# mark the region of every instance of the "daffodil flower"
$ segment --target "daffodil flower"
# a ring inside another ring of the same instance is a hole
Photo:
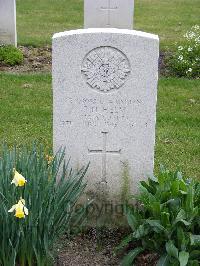
[[[12,208],[7,212],[11,212],[15,211],[15,217],[20,218],[25,218],[25,215],[28,215],[28,210],[25,206],[25,200],[21,198],[18,202],[18,203],[12,206]]]
[[[53,161],[54,157],[49,155],[46,155],[46,160],[48,161],[48,165],[49,164]]]
[[[20,187],[25,185],[25,184],[27,181],[25,178],[14,169],[13,168],[14,172],[14,177],[11,183],[12,185],[13,183],[17,186],[21,186]]]

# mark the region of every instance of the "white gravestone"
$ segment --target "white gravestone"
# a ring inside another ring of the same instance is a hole
[[[133,16],[134,4],[134,0],[84,0],[84,28],[113,28],[128,29],[132,29],[133,27]]]
[[[137,31],[114,29],[90,29],[86,30],[77,30],[58,33],[53,36],[53,97],[54,101],[53,116],[54,153],[61,147],[66,147],[67,160],[70,156],[73,168],[79,168],[91,161],[87,176],[89,191],[98,192],[103,186],[112,196],[118,197],[123,189],[124,183],[123,171],[128,164],[128,182],[131,192],[137,191],[138,182],[147,175],[153,173],[156,113],[159,44],[158,36]]]
[[[11,45],[17,46],[17,42],[16,23],[16,4],[15,0],[0,0],[0,44],[13,44]]]

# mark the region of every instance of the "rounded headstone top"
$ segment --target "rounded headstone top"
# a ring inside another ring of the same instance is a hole
[[[92,34],[100,34],[98,33],[107,34],[118,34],[135,36],[149,39],[153,39],[159,41],[159,39],[158,35],[153,34],[140,31],[126,29],[108,28],[91,28],[87,29],[82,29],[72,30],[56,33],[53,35],[53,39],[61,38],[69,36],[77,35]]]

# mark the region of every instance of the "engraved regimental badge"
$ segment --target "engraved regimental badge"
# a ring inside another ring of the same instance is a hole
[[[111,47],[99,47],[90,51],[84,58],[81,71],[86,78],[86,82],[93,88],[99,91],[104,92],[109,92],[113,90],[119,89],[125,82],[130,71],[130,65],[127,57],[122,52],[115,48]]]

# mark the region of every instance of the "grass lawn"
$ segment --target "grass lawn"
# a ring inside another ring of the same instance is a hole
[[[0,133],[0,139],[5,141],[12,145],[12,144],[17,143],[18,145],[23,144],[30,144],[36,139],[48,147],[52,147],[52,105],[51,82],[51,75],[18,75],[0,74],[0,116],[1,120]]]
[[[71,29],[82,28],[83,26],[83,0],[43,0],[39,1],[31,0],[17,0],[17,22],[18,38],[19,44],[27,45],[42,46],[47,44],[51,45],[51,38],[53,33]],[[189,30],[192,25],[199,24],[200,5],[198,0],[150,0],[135,0],[135,29],[154,33],[159,35],[161,39],[161,47],[162,49],[173,44],[174,42],[179,40],[185,31]]]
[[[164,163],[169,169],[175,169],[178,167],[185,173],[190,176],[200,177],[199,172],[200,156],[200,80],[172,79],[161,78],[159,83],[158,96],[157,125],[156,150],[156,170],[157,172],[159,163]],[[36,139],[45,145],[48,149],[52,149],[52,103],[51,76],[42,74],[38,75],[22,75],[0,74],[0,116],[1,120],[0,135],[0,140],[5,140],[12,146],[15,142],[19,145],[23,143],[29,144]]]

